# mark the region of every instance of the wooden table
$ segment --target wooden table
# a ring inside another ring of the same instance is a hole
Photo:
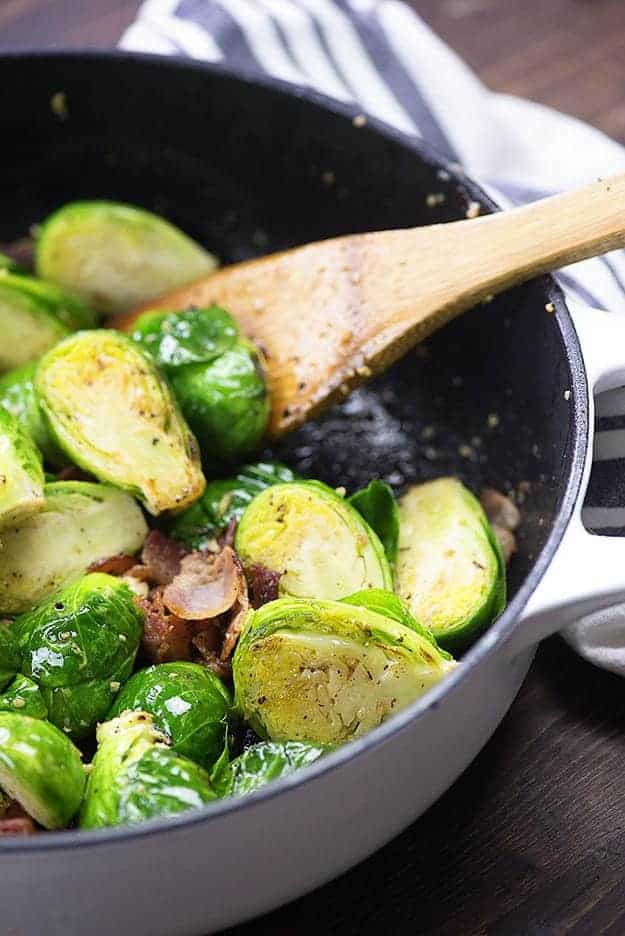
[[[567,933],[592,936],[625,934],[625,682],[579,661],[557,637],[542,644],[528,678],[504,722],[484,751],[445,797],[405,833],[358,868],[319,891],[266,918],[233,931],[242,936],[257,934],[325,933],[448,934],[452,936]],[[414,0],[413,5],[470,63],[492,88],[533,98],[589,120],[625,142],[625,5],[622,0]],[[125,0],[4,0],[0,5],[0,49],[71,45],[107,46],[114,43],[139,4]]]

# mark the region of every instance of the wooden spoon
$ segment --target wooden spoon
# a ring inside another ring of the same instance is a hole
[[[534,276],[625,245],[625,174],[569,193],[554,196],[523,207],[479,218],[417,228],[338,237],[230,266],[169,293],[115,319],[113,325],[128,331],[139,313],[147,308],[178,309],[217,303],[233,313],[243,330],[265,353],[272,407],[268,435],[277,439],[386,368],[420,340],[481,300]]]

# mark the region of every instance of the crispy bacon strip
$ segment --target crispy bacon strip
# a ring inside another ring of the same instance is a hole
[[[269,602],[278,598],[279,594],[279,585],[281,573],[271,570],[260,564],[253,564],[246,568],[245,572],[250,594],[250,602],[252,607],[256,609]]]
[[[15,801],[11,801],[3,810],[0,810],[0,837],[20,835],[32,835],[37,834],[39,830],[36,824],[30,815],[24,810],[20,804]]]
[[[215,618],[231,609],[243,591],[247,594],[245,581],[240,565],[231,547],[226,547],[217,555],[197,552],[192,553],[182,559],[179,573],[165,589],[163,595],[163,601],[168,609],[182,619],[198,621]]]
[[[135,565],[135,560],[133,556],[121,554],[95,561],[87,567],[87,572],[99,572],[114,575],[122,575]]]
[[[144,567],[141,573],[135,571],[134,567],[131,572],[133,576],[150,582],[156,585],[169,585],[180,571],[181,562],[187,551],[180,543],[168,537],[160,531],[152,529],[146,538],[141,554],[141,562]]]
[[[145,657],[152,663],[158,663],[182,660],[190,660],[192,647],[191,640],[193,632],[191,627],[188,623],[169,611],[163,603],[163,597],[162,588],[153,589],[147,598],[137,598],[136,602],[143,612],[145,616],[142,640],[142,647]]]

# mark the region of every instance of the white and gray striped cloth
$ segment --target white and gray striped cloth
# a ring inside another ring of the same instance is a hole
[[[120,47],[225,63],[235,69],[268,74],[298,85],[307,85],[342,101],[355,101],[363,111],[429,142],[449,160],[460,162],[503,206],[530,201],[625,169],[625,150],[596,129],[539,104],[488,90],[446,44],[401,0],[147,0],[121,40]],[[598,424],[593,472],[584,513],[586,525],[597,532],[625,535],[625,389],[604,394],[597,402]],[[558,275],[566,293],[586,304],[625,314],[625,251],[617,252],[569,267]],[[607,666],[625,674],[625,654],[622,662]]]

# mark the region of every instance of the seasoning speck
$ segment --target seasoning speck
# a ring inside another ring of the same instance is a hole
[[[470,201],[468,205],[464,216],[468,219],[473,219],[478,217],[480,213],[481,207],[479,203],[475,201]]]
[[[568,389],[564,391],[564,398],[567,402],[571,397],[571,391],[572,390]]]
[[[340,486],[336,488],[335,489],[335,493],[339,496],[343,498],[345,497],[346,493],[346,489],[344,486]]]
[[[553,313],[555,310],[554,304],[552,302],[548,302],[545,306],[545,310],[550,313]]]
[[[58,91],[53,94],[50,99],[50,109],[55,116],[61,120],[66,120],[69,116],[69,112],[67,102],[67,96],[65,91]]]
[[[500,422],[499,416],[495,413],[490,413],[487,418],[487,424],[489,428],[493,429],[498,427]]]
[[[352,121],[354,127],[361,128],[365,126],[367,122],[367,117],[362,113],[355,116]]]
[[[429,207],[435,207],[440,205],[445,202],[445,193],[428,193],[426,197],[426,205]]]

